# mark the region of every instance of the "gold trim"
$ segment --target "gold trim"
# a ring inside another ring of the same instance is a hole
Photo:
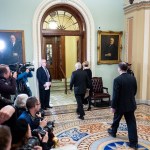
[[[116,64],[120,62],[121,61],[120,56],[121,56],[122,44],[121,45],[122,39],[121,39],[123,32],[121,31],[117,32],[113,31],[99,31],[97,32],[98,36],[98,40],[97,53],[98,54],[97,57],[98,59],[97,64]],[[107,52],[109,45],[109,41],[112,37],[114,40],[114,47],[113,49],[117,52],[115,56],[115,51],[112,55],[111,53],[110,55],[105,53],[106,50]]]

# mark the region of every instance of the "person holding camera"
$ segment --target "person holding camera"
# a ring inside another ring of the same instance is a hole
[[[46,118],[42,120],[41,121],[41,116],[40,112],[39,114],[36,114],[40,111],[41,107],[40,101],[35,97],[29,97],[26,102],[26,105],[27,111],[25,111],[22,113],[18,119],[22,119],[26,120],[26,121],[30,126],[32,131],[33,130],[38,128],[43,129],[47,124],[47,120]]]
[[[17,148],[17,150],[21,149],[19,150],[31,149],[38,150],[42,150],[43,147],[43,150],[48,150],[47,144],[48,138],[48,132],[46,132],[46,133],[42,138],[39,134],[39,137],[32,136],[30,125],[26,122],[27,121],[23,119],[19,119],[18,121],[17,119],[16,128],[16,135],[14,144],[12,146],[11,150],[16,150]]]
[[[39,100],[35,97],[29,97],[27,100],[26,104],[27,110],[28,111],[24,111],[19,117],[18,120],[23,119],[30,125],[32,131],[35,131],[35,129],[39,129],[37,131],[41,136],[43,135],[44,137],[45,133],[45,130],[48,131],[49,140],[47,144],[48,144],[48,147],[50,147],[55,143],[51,140],[53,140],[54,134],[52,133],[52,129],[53,125],[51,124],[50,126],[48,123],[47,118],[43,118],[41,115],[41,113],[39,113],[40,109],[41,109]]]
[[[29,70],[31,69],[26,68],[26,71],[19,74],[18,73],[17,82],[17,89],[18,87],[17,92],[20,93],[24,93],[28,95],[28,96],[32,96],[32,94],[28,80],[28,77],[33,77],[33,75],[31,71]]]
[[[11,95],[17,94],[16,93],[16,82],[17,74],[15,71],[12,76],[9,66],[5,65],[0,65],[0,93],[1,97],[3,97],[7,99],[10,99],[11,101]]]

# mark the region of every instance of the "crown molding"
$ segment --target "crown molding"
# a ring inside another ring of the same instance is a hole
[[[124,13],[126,14],[136,11],[143,9],[146,10],[146,9],[150,9],[150,1],[142,1],[142,2],[131,4],[133,5],[129,5],[125,7],[124,8]]]

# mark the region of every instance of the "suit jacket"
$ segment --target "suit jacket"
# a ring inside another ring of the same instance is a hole
[[[45,71],[43,67],[42,66],[38,68],[37,71],[37,77],[39,84],[39,89],[45,89],[43,85],[47,82],[51,82],[52,78],[51,77],[50,71],[49,74],[50,74],[49,81],[47,81],[47,76]],[[48,71],[49,71],[49,70],[48,69]]]
[[[70,89],[71,91],[74,85],[74,93],[77,94],[85,94],[86,90],[86,89],[90,87],[90,82],[88,76],[86,72],[80,69],[77,70],[72,73],[70,84]]]
[[[87,73],[90,83],[90,88],[92,91],[92,72],[90,68],[85,69],[82,71],[85,71]]]
[[[116,109],[117,112],[126,112],[133,111],[137,108],[136,107],[135,95],[137,91],[137,85],[135,77],[128,74],[128,73],[124,73],[122,74],[116,78],[114,79],[113,90],[112,104],[112,108]]]

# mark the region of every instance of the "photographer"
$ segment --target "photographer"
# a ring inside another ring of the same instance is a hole
[[[31,130],[29,125],[25,120],[21,119],[19,119],[18,121],[17,119],[16,128],[16,132],[15,141],[13,145],[12,146],[11,150],[17,150],[15,149],[22,150],[20,149],[24,150],[27,149],[42,150],[42,146],[44,150],[47,150],[47,144],[46,144],[48,140],[48,134],[47,132],[43,138],[41,138],[33,137],[31,133]]]
[[[29,97],[27,100],[26,104],[27,110],[22,113],[18,119],[18,120],[22,119],[26,120],[26,122],[30,125],[32,132],[34,129],[38,129],[38,131],[37,132],[42,135],[41,133],[42,131],[42,134],[44,129],[48,128],[48,132],[49,138],[48,144],[49,148],[55,143],[51,140],[53,140],[54,134],[52,132],[52,125],[53,124],[49,125],[46,118],[42,118],[41,115],[41,113],[39,113],[40,109],[41,109],[39,100],[36,99],[36,97]]]
[[[24,111],[20,116],[18,119],[22,119],[26,120],[26,121],[30,126],[32,131],[33,130],[39,128],[41,129],[45,127],[47,123],[47,119],[43,119],[41,122],[40,116],[41,117],[39,112],[39,115],[36,114],[40,111],[40,104],[39,100],[35,97],[29,97],[27,100],[26,105],[27,111]]]
[[[32,96],[32,94],[28,80],[28,77],[33,77],[33,75],[31,71],[29,70],[31,69],[26,68],[25,72],[20,72],[22,73],[18,74],[17,81],[17,85],[18,91],[17,89],[18,94],[23,93],[27,94],[28,96]]]
[[[0,123],[2,123],[9,119],[15,111],[15,110],[12,105],[14,103],[11,100],[11,95],[15,94],[16,92],[16,81],[17,73],[15,72],[12,77],[12,75],[8,66],[6,65],[0,65]],[[8,111],[11,114],[7,114]]]
[[[12,95],[16,93],[16,80],[17,74],[15,71],[13,75],[12,75],[8,66],[6,65],[0,65],[0,124],[3,124],[9,126],[11,130],[12,136],[14,136],[15,132],[14,133],[14,128],[16,124],[16,116],[15,109],[11,100],[11,95]]]
[[[14,72],[13,76],[10,71],[9,66],[5,65],[0,65],[0,93],[1,97],[3,97],[11,100],[11,95],[17,94],[16,93],[16,82],[17,74],[18,73]]]

